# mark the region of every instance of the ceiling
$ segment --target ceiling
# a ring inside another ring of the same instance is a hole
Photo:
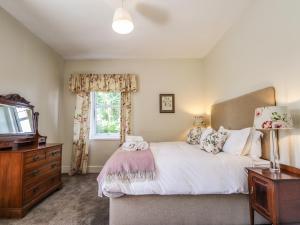
[[[127,0],[125,4],[132,16],[135,28],[131,34],[121,35],[114,32],[111,27],[112,19],[115,8],[121,6],[121,0],[0,0],[0,6],[7,11],[66,59],[94,59],[127,58],[202,58],[208,53],[227,30],[239,19],[243,12],[250,4],[252,0]]]

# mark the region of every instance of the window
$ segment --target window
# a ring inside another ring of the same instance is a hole
[[[97,139],[116,140],[120,139],[120,104],[121,94],[117,92],[91,92],[91,104],[92,108],[91,112],[90,139]]]

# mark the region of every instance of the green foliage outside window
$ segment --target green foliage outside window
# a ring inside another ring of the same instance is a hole
[[[95,114],[96,130],[96,134],[108,133],[109,134],[119,133],[120,131],[120,93],[116,93],[110,92],[107,93],[103,92],[96,92],[95,95]]]

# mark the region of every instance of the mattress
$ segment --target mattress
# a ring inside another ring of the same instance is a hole
[[[255,159],[245,156],[240,156],[222,152],[215,155],[201,150],[198,145],[191,145],[184,142],[161,142],[159,143],[151,143],[150,147],[154,157],[156,169],[155,180],[125,182],[120,180],[106,181],[101,185],[99,183],[99,190],[100,188],[105,196],[112,197],[119,197],[123,195],[190,195],[213,194],[228,194],[239,193],[248,194],[247,173],[244,167],[265,166],[269,166],[269,161],[259,159]]]

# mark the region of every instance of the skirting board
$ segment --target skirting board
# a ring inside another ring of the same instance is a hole
[[[88,166],[88,173],[99,173],[103,167],[104,166]],[[62,173],[64,174],[69,173],[70,169],[70,166],[62,166]]]

